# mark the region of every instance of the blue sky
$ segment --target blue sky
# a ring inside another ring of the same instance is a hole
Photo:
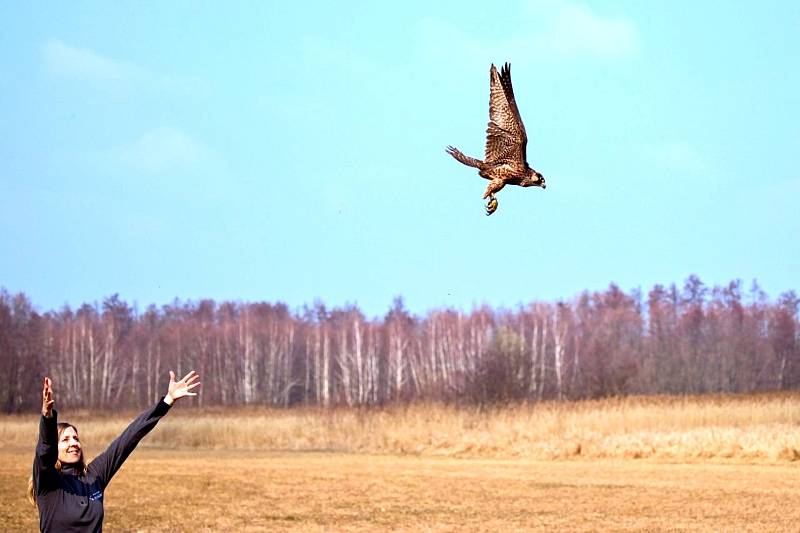
[[[282,301],[295,308],[319,299],[331,307],[355,302],[370,316],[382,315],[398,293],[414,313],[445,306],[467,309],[478,303],[509,307],[534,300],[556,300],[617,283],[624,289],[682,282],[692,272],[711,285],[756,278],[771,297],[799,288],[800,184],[800,5],[796,2],[591,2],[550,0],[498,2],[303,2],[152,2],[0,3],[0,53],[0,287],[26,293],[41,310],[96,301],[114,293],[140,307],[183,299]],[[444,153],[448,143],[482,159],[488,108],[488,65],[511,61],[516,96],[529,135],[528,160],[547,177],[548,189],[507,187],[499,195],[499,211],[486,218],[481,198],[486,182]]]

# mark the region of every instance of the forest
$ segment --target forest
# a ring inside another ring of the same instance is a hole
[[[681,285],[656,285],[645,294],[640,288],[626,292],[613,283],[605,291],[586,291],[571,299],[553,302],[533,301],[509,310],[478,306],[469,311],[447,308],[430,310],[422,316],[411,314],[398,296],[382,317],[369,319],[354,305],[328,309],[322,302],[292,310],[285,303],[188,301],[139,310],[114,294],[97,303],[40,312],[25,294],[0,290],[0,409],[7,413],[38,409],[40,381],[47,374],[56,382],[60,403],[75,408],[137,408],[156,400],[165,391],[169,369],[179,373],[194,369],[202,375],[203,387],[196,403],[200,406],[371,406],[419,401],[477,404],[587,399],[614,396],[748,393],[800,389],[800,335],[797,293],[789,290],[772,301],[755,282],[745,291],[740,280],[709,288],[694,274]]]

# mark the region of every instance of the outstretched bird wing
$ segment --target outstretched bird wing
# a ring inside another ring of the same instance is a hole
[[[510,72],[510,66],[507,62],[498,74],[496,67],[492,64],[490,71],[490,86],[489,119],[485,151],[485,163],[490,164],[507,163],[525,165],[527,161],[526,156],[527,136],[514,96]]]

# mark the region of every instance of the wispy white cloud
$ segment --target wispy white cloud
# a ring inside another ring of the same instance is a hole
[[[94,50],[69,44],[57,39],[52,39],[43,43],[41,50],[42,62],[45,70],[54,76],[90,82],[114,89],[121,90],[143,89],[181,94],[208,94],[208,84],[198,79],[167,75],[157,73],[137,64],[114,58]]]
[[[138,82],[150,80],[153,76],[145,69],[133,64],[111,58],[90,49],[70,45],[56,39],[46,41],[42,47],[42,57],[46,69],[53,74],[58,75],[93,80],[125,82]]]
[[[134,141],[115,150],[121,160],[139,170],[151,173],[179,170],[207,163],[215,158],[213,152],[197,140],[178,128],[162,127],[147,132]]]
[[[584,5],[567,0],[530,0],[521,4],[515,24],[509,24],[506,34],[501,39],[470,35],[450,22],[439,19],[425,18],[419,22],[416,29],[418,39],[424,49],[435,51],[437,56],[445,55],[454,61],[475,60],[486,61],[487,57],[535,57],[541,60],[568,60],[587,59],[603,61],[618,61],[627,60],[637,56],[641,49],[641,39],[639,31],[634,21],[627,17],[601,15]]]
[[[639,53],[641,45],[639,31],[632,20],[623,16],[606,16],[598,14],[584,5],[566,0],[530,0],[523,8],[530,27],[538,27],[542,29],[531,35],[531,45],[534,50],[561,58],[584,57],[607,60],[618,60],[631,58]]]

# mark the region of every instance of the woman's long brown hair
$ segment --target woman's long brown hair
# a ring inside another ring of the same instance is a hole
[[[31,475],[28,482],[27,497],[32,505],[36,505],[36,492],[34,484],[33,476]],[[59,422],[57,425],[57,439],[56,446],[57,446],[63,432],[66,428],[70,427],[74,429],[76,434],[78,434],[77,428],[72,424],[65,422]],[[86,465],[84,461],[84,456],[82,448],[81,450],[81,456],[78,462],[77,467],[82,473],[86,474]],[[62,468],[61,463],[57,458],[55,465],[56,470],[60,472]]]

